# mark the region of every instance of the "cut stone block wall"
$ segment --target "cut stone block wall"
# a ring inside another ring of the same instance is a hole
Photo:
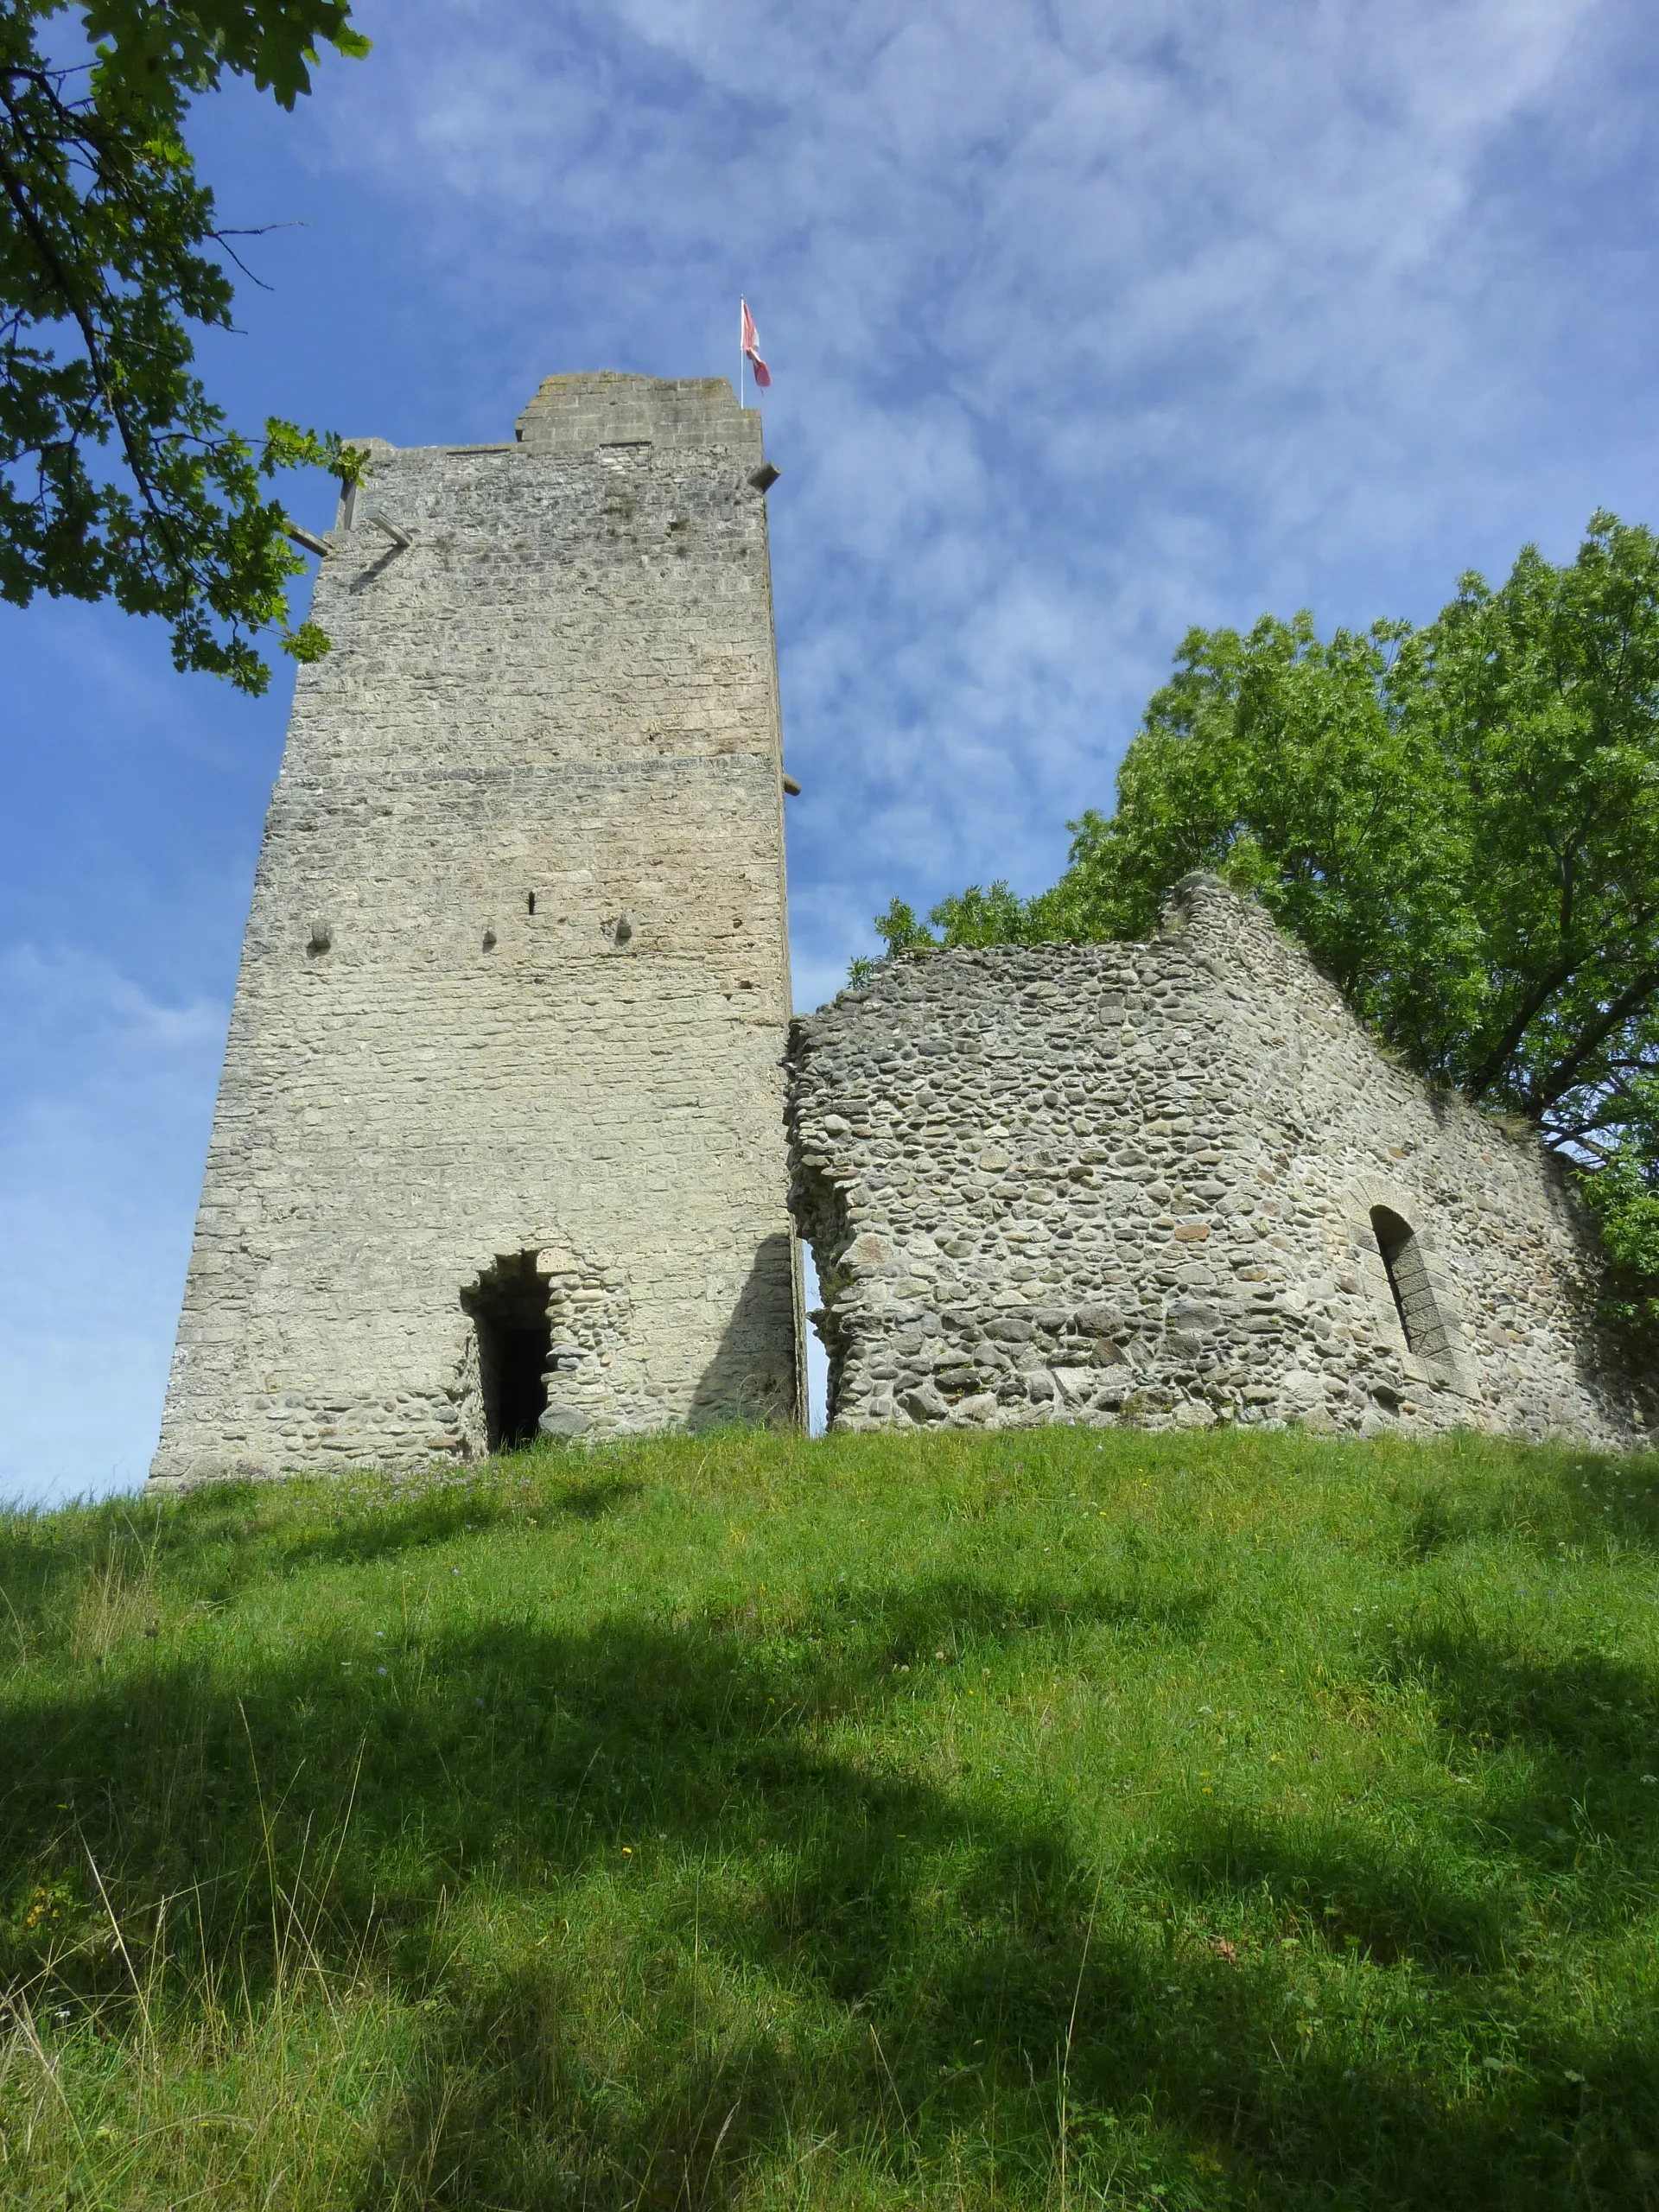
[[[286,754],[268,815],[153,1482],[159,1485],[479,1451],[486,1442],[469,1290],[526,1252],[548,1284],[555,1344],[547,1392],[572,1429],[597,1435],[747,1415],[798,1418],[797,1258],[786,1205],[783,1065],[789,1008],[779,729],[760,423],[725,384],[603,375],[549,378],[506,444],[399,450],[373,440],[369,482],[344,501],[313,609],[334,650],[299,675]]]
[[[1153,943],[938,952],[887,963],[792,1033],[791,1203],[819,1267],[833,1427],[1020,1426],[1058,1420],[1160,1427],[1300,1421],[1348,1433],[1478,1428],[1624,1448],[1652,1440],[1656,1411],[1649,1380],[1627,1372],[1595,1319],[1600,1248],[1565,1174],[1536,1142],[1427,1087],[1382,1054],[1332,986],[1261,910],[1208,877],[1179,886]]]

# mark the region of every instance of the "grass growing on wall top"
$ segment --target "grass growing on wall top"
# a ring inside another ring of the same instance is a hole
[[[1622,2207],[1659,2203],[1659,1773],[1658,1466],[1471,1440],[1417,1446],[1055,1430],[1017,1437],[788,1440],[745,1434],[510,1459],[474,1475],[215,1491],[157,1510],[129,1503],[0,1519],[0,2200],[8,2207]]]

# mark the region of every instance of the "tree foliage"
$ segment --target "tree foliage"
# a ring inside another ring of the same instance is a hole
[[[79,0],[79,41],[62,0],[0,0],[0,596],[23,607],[38,593],[116,602],[170,623],[175,665],[223,673],[245,691],[263,690],[270,673],[252,639],[273,626],[297,658],[314,658],[327,645],[312,624],[288,629],[287,586],[302,565],[288,537],[289,519],[265,482],[279,470],[308,461],[352,477],[356,465],[337,440],[272,417],[254,443],[235,433],[193,370],[192,326],[230,327],[234,249],[183,141],[188,103],[232,73],[247,77],[288,109],[308,90],[320,42],[352,55],[368,50],[339,0]],[[50,43],[54,36],[86,54],[76,60]]]
[[[1074,824],[1070,868],[1051,890],[1021,901],[1001,882],[942,901],[927,929],[898,900],[877,925],[891,951],[935,945],[1145,937],[1170,886],[1192,868],[1212,868],[1259,898],[1333,976],[1360,1014],[1421,1072],[1490,1109],[1525,1117],[1583,1172],[1609,1248],[1614,1292],[1629,1318],[1659,1323],[1659,541],[1599,512],[1575,561],[1557,569],[1528,546],[1499,589],[1471,573],[1435,620],[1421,630],[1394,621],[1320,639],[1308,614],[1187,636],[1124,760],[1110,818],[1091,810]]]

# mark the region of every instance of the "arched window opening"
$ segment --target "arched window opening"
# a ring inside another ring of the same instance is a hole
[[[1417,1236],[1407,1221],[1391,1209],[1380,1205],[1371,1208],[1370,1217],[1408,1347],[1413,1354],[1426,1360],[1446,1362],[1450,1357],[1449,1341]]]
[[[532,1443],[549,1400],[545,1377],[552,1353],[549,1281],[537,1274],[534,1251],[499,1257],[493,1267],[482,1272],[476,1284],[461,1293],[461,1305],[472,1318],[477,1338],[480,1379],[487,1446],[492,1452]]]

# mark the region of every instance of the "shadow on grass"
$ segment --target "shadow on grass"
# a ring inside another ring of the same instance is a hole
[[[1353,1947],[1386,1965],[1409,1961],[1433,1968],[1491,1969],[1500,1967],[1516,1922],[1511,1884],[1471,1883],[1450,1851],[1402,1840],[1386,1841],[1356,1822],[1319,1817],[1279,1821],[1233,1810],[1205,1818],[1177,1820],[1156,1864],[1172,1885],[1200,1899],[1248,1899],[1286,1925],[1333,1948]]]
[[[1507,1451],[1501,1443],[1484,1439],[1446,1446],[1443,1464],[1386,1481],[1386,1496],[1405,1522],[1400,1549],[1408,1561],[1421,1562],[1465,1541],[1484,1536],[1516,1535],[1541,1544],[1601,1545],[1609,1541],[1659,1554],[1659,1459],[1650,1454],[1614,1455],[1570,1452]]]
[[[563,1519],[595,1522],[634,1503],[646,1487],[639,1477],[577,1465],[558,1489],[549,1488],[546,1465],[537,1466],[535,1491],[521,1497],[502,1488],[495,1467],[441,1466],[406,1478],[372,1477],[356,1492],[343,1481],[330,1492],[302,1494],[298,1508],[283,1498],[274,1528],[266,1485],[219,1483],[159,1509],[126,1499],[47,1523],[29,1514],[0,1514],[0,1638],[9,1630],[23,1649],[59,1646],[77,1601],[105,1578],[130,1590],[149,1576],[166,1580],[173,1601],[182,1592],[209,1605],[225,1604],[253,1583],[326,1565],[353,1567],[415,1554],[533,1517],[543,1526]]]
[[[581,2044],[581,1996],[546,1963],[509,1970],[464,1996],[446,2029],[425,2044],[378,2140],[359,2201],[365,2212],[383,2212],[387,2205],[556,2207],[706,2207],[740,2200],[756,2165],[778,2166],[777,2149],[804,2115],[799,2061],[783,2038],[752,2031],[697,2032],[689,1990],[675,1990],[680,2006],[658,2002],[645,2011],[650,2031],[601,2067],[589,2062]],[[807,2140],[841,2154],[880,2100],[867,2081],[861,2106],[850,2071],[843,2069],[837,2101],[845,2126],[836,2129],[822,2088],[810,2100],[818,2133]]]
[[[268,1535],[261,1548],[266,1559],[292,1573],[325,1563],[355,1566],[419,1552],[462,1537],[534,1521],[544,1525],[565,1519],[592,1523],[625,1509],[640,1496],[645,1485],[636,1478],[580,1471],[554,1492],[544,1489],[546,1469],[542,1468],[536,1491],[518,1497],[497,1485],[493,1467],[442,1469],[429,1476],[388,1481],[368,1510],[359,1506],[338,1526],[304,1528],[274,1540]],[[230,1576],[240,1575],[239,1562],[226,1560],[221,1570]]]
[[[1651,1877],[1659,1868],[1659,1685],[1644,1669],[1582,1649],[1558,1661],[1544,1660],[1472,1632],[1433,1634],[1404,1642],[1384,1663],[1382,1672],[1426,1685],[1438,1719],[1465,1764],[1497,1756],[1470,1818],[1477,1816],[1491,1837],[1539,1869],[1567,1874],[1592,1850],[1604,1860],[1602,1875],[1579,1918],[1612,1926],[1647,1904]]]
[[[1515,1885],[1474,1893],[1455,1865],[1360,1831],[1172,1814],[1173,1846],[1105,1886],[1057,1820],[1012,1792],[944,1783],[832,1746],[830,1720],[880,1723],[888,1742],[967,1648],[1086,1624],[1190,1638],[1204,1613],[1166,1592],[1096,1592],[1046,1608],[960,1577],[862,1600],[857,1626],[834,1598],[780,1625],[734,1615],[677,1627],[633,1618],[564,1635],[519,1623],[250,1660],[173,1661],[66,1698],[14,1700],[0,1721],[4,1980],[38,1976],[53,1929],[25,1927],[29,1885],[96,1861],[143,1971],[163,1897],[170,1958],[268,1988],[276,1972],[272,1931],[291,1905],[325,1970],[381,1977],[429,2023],[386,2113],[363,2189],[363,2206],[719,2206],[810,2155],[872,2164],[887,2199],[916,2201],[957,2178],[1033,2203],[1048,2192],[1064,2085],[1072,2185],[1125,2203],[1530,2207],[1646,2203],[1659,2174],[1659,2040],[1648,2026],[1571,2044],[1521,2007],[1505,2071],[1463,2079],[1402,2040],[1319,2037],[1300,1969],[1261,1949],[1232,1957],[1175,1936],[1159,1894],[1225,1901],[1270,1888],[1306,1919],[1309,1948],[1357,1944],[1429,1976],[1440,2016],[1478,2047],[1501,1989],[1480,1972],[1516,1935]],[[1605,1738],[1567,1727],[1583,1680],[1521,1681],[1489,1650],[1446,1646],[1431,1661],[1450,1707],[1547,1747],[1580,1794],[1600,1776]],[[123,1960],[91,1942],[58,1961],[54,1990],[116,2017],[126,1986]],[[1601,1840],[1631,1879],[1654,1872],[1650,1823]],[[484,1936],[463,1926],[469,1883],[493,1897]]]

